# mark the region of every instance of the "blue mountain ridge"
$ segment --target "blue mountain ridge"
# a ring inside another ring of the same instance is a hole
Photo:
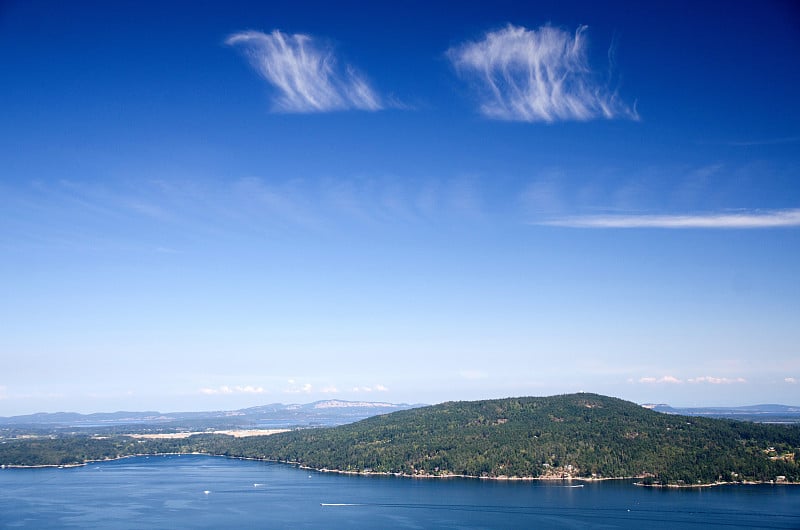
[[[234,410],[162,413],[157,411],[124,411],[83,414],[71,412],[41,413],[8,417],[0,417],[0,426],[11,427],[31,426],[60,428],[107,427],[129,425],[152,425],[163,426],[175,424],[188,424],[207,427],[237,427],[244,428],[267,427],[282,427],[310,425],[336,425],[350,422],[376,415],[417,407],[423,405],[398,404],[379,402],[332,400],[324,400],[306,404],[288,404],[276,403]]]

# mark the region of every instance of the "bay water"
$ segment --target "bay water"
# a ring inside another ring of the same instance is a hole
[[[721,486],[701,489],[659,489],[634,486],[631,480],[593,482],[541,481],[502,481],[453,478],[445,479],[418,479],[383,476],[359,476],[309,471],[291,465],[196,455],[172,455],[153,457],[135,457],[70,468],[0,469],[0,528],[102,528],[106,529],[161,528],[577,528],[800,528],[800,486],[782,485]]]

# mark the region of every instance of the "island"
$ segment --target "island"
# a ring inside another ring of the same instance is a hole
[[[729,483],[800,483],[800,425],[777,425],[661,413],[621,399],[587,393],[545,397],[523,397],[475,401],[451,402],[394,412],[335,427],[298,429],[264,436],[236,437],[220,433],[196,434],[182,438],[145,438],[121,435],[106,436],[70,435],[3,440],[0,444],[0,466],[70,465],[141,454],[198,453],[283,462],[319,470],[347,473],[388,474],[410,477],[463,477],[516,480],[593,480],[637,478],[640,485],[693,487]]]

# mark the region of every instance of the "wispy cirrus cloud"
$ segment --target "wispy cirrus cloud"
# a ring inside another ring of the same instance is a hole
[[[232,46],[241,46],[254,69],[278,91],[273,105],[276,111],[291,113],[307,113],[354,109],[374,111],[384,108],[381,99],[364,78],[350,65],[340,66],[332,48],[309,35],[299,34],[288,35],[278,30],[268,33],[253,31],[242,31],[229,36],[225,42]]]
[[[638,119],[637,111],[620,100],[616,92],[609,89],[590,68],[587,56],[586,26],[580,26],[574,34],[551,26],[543,26],[535,30],[512,25],[499,30],[488,32],[482,40],[462,44],[449,49],[446,54],[457,70],[474,81],[482,91],[481,113],[490,118],[504,120],[535,122],[624,118]]]
[[[788,383],[789,384],[797,384],[798,380],[796,378],[792,377],[786,377],[785,379],[784,377],[784,382]]]
[[[388,175],[354,177],[345,175],[339,178],[267,178],[263,177],[176,179],[169,183],[154,179],[131,182],[111,178],[103,182],[63,181],[10,188],[0,183],[0,249],[19,248],[65,248],[80,250],[101,248],[110,252],[142,252],[176,256],[186,251],[189,240],[198,237],[214,239],[233,237],[260,238],[272,231],[300,230],[320,233],[360,227],[423,226],[452,222],[479,223],[492,219],[491,204],[486,201],[486,181],[468,176],[420,179]],[[137,230],[126,230],[124,226],[136,226]]]
[[[553,219],[538,223],[544,225],[577,228],[658,228],[681,229],[701,228],[710,229],[746,229],[792,227],[800,227],[800,208],[796,209],[772,210],[763,212],[717,213],[686,215],[600,215],[576,216]]]

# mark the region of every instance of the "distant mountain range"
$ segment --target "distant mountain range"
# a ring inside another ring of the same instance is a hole
[[[763,423],[800,423],[800,407],[775,404],[767,404],[733,407],[695,407],[685,408],[675,407],[665,404],[644,404],[643,407],[662,413],[692,416],[699,416],[715,418],[733,419]]]
[[[136,430],[156,430],[161,431],[187,429],[205,430],[212,429],[263,429],[318,426],[331,426],[349,423],[373,416],[417,407],[422,405],[398,404],[382,402],[324,400],[306,404],[284,404],[278,403],[227,411],[183,412],[162,413],[157,411],[97,413],[83,414],[70,412],[40,413],[0,418],[0,429],[51,430],[87,429],[117,432]]]

